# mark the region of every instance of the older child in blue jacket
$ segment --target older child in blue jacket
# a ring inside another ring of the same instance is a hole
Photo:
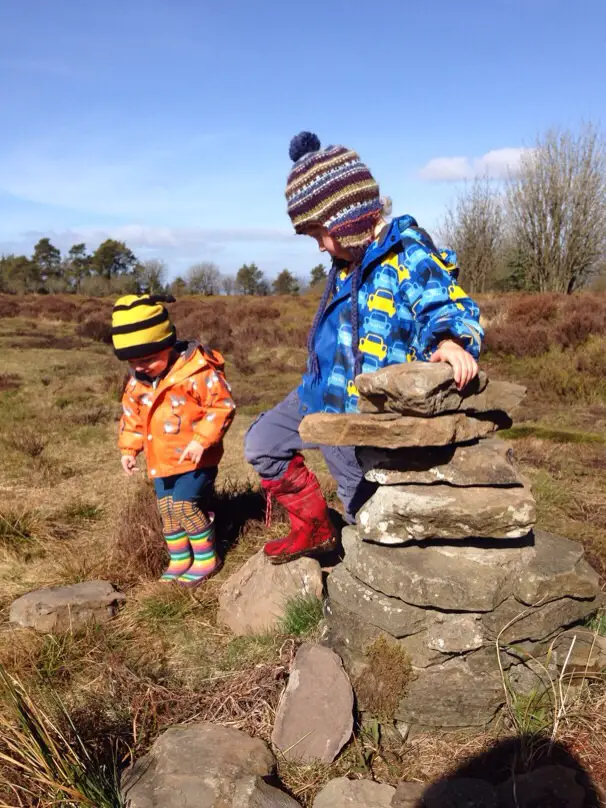
[[[306,468],[300,451],[307,448],[320,448],[336,483],[349,522],[370,494],[353,447],[304,446],[297,431],[303,416],[316,412],[347,413],[357,411],[358,394],[354,379],[361,372],[372,372],[384,366],[412,361],[447,362],[452,366],[457,385],[462,389],[476,374],[482,336],[478,307],[457,284],[456,256],[451,251],[439,251],[428,234],[408,215],[386,222],[377,182],[356,152],[339,145],[322,149],[316,135],[304,132],[292,139],[289,156],[295,162],[287,181],[286,201],[295,232],[316,238],[320,250],[332,256],[332,267],[324,294],[310,332],[308,368],[300,386],[272,410],[262,415],[248,431],[245,448],[247,458],[260,475],[268,498],[275,497],[288,511],[292,528],[287,538],[269,542],[264,551],[272,562],[281,563],[306,554],[334,548],[334,532],[316,476]]]

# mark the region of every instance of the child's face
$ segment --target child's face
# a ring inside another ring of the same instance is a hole
[[[345,260],[351,260],[352,256],[348,250],[344,249],[334,237],[330,235],[326,228],[319,226],[315,226],[307,230],[305,234],[310,236],[315,239],[321,252],[328,252],[334,258],[339,258]]]
[[[155,378],[162,374],[166,369],[168,365],[171,353],[171,349],[165,349],[165,350],[147,357],[129,360],[129,365],[136,373],[144,375],[150,378]]]

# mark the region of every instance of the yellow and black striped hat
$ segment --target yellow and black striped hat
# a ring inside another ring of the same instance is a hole
[[[119,360],[131,360],[153,355],[173,346],[177,339],[175,326],[171,321],[167,310],[161,303],[166,302],[175,302],[175,298],[169,295],[127,295],[117,300],[114,306],[112,316],[112,339],[115,353]]]

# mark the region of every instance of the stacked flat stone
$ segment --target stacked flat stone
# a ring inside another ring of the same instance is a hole
[[[404,651],[414,674],[392,717],[407,727],[424,730],[485,726],[492,721],[506,700],[501,669],[520,693],[538,687],[535,659],[543,660],[551,646],[549,665],[563,664],[576,633],[564,630],[580,625],[600,607],[598,576],[584,559],[582,545],[535,529],[535,505],[529,485],[514,466],[512,447],[492,434],[511,423],[511,415],[525,396],[525,388],[506,382],[490,381],[483,372],[461,393],[457,391],[449,365],[412,363],[357,377],[361,413],[344,415],[316,414],[304,419],[300,432],[305,441],[316,444],[356,445],[368,478],[378,489],[358,514],[357,526],[344,529],[344,562],[329,575],[325,642],[341,655],[354,684],[365,676],[375,676],[369,651],[380,637]]]

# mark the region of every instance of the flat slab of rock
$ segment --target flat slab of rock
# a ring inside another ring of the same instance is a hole
[[[313,808],[390,808],[396,789],[386,784],[381,784],[368,780],[349,780],[345,776],[331,781],[319,792],[314,801]]]
[[[14,601],[10,608],[10,622],[14,625],[31,628],[43,633],[60,633],[77,630],[90,622],[104,623],[108,621],[116,614],[119,603],[125,600],[125,594],[118,592],[108,581],[88,581],[71,585],[38,590],[26,594]]]
[[[271,743],[289,760],[307,763],[318,760],[327,763],[332,763],[351,736],[353,729],[353,692],[340,658],[328,648],[306,642],[299,649],[296,655],[287,686],[277,709]]]
[[[416,449],[384,450],[368,447],[360,451],[360,458],[363,468],[368,468],[366,479],[381,485],[418,484],[447,484],[455,486],[520,486],[524,483],[514,463],[513,450],[510,444],[497,438],[487,438],[471,444],[431,447],[422,450]]]
[[[360,393],[359,412],[397,412],[405,415],[432,416],[450,412],[482,412],[500,410],[510,413],[515,412],[526,395],[526,388],[518,384],[502,381],[489,382],[483,370],[462,392],[456,388],[452,368],[444,363],[434,364],[418,362],[388,366],[374,373],[358,375],[356,385]]]
[[[553,644],[553,659],[560,668],[566,666],[567,671],[578,671],[592,673],[600,673],[606,670],[606,638],[588,629],[577,628],[568,630],[557,637]]]
[[[259,777],[249,777],[236,780],[235,789],[230,808],[300,808],[299,803],[285,793],[267,783]],[[200,808],[204,807],[199,803]]]
[[[519,538],[529,534],[537,520],[535,502],[529,487],[515,488],[464,488],[449,486],[391,486],[380,487],[359,512],[357,518],[360,534],[364,539],[390,545],[435,538],[445,539],[482,538]]]
[[[586,794],[584,789],[577,781],[575,770],[559,765],[545,766],[525,774],[517,775],[498,787],[499,805],[503,808],[533,808],[545,806],[561,808],[582,808],[585,804]]]
[[[593,598],[599,591],[599,576],[584,558],[584,548],[580,543],[540,530],[535,530],[535,552],[534,557],[516,584],[513,594],[523,603],[530,605],[567,596],[575,598]]]
[[[327,583],[328,594],[332,603],[339,603],[349,611],[361,616],[367,621],[397,638],[407,636],[418,632],[427,627],[429,618],[428,610],[408,604],[401,600],[380,593],[355,578],[342,563],[329,575]]]
[[[130,808],[222,808],[233,805],[233,797],[239,792],[242,799],[258,785],[256,778],[271,775],[275,769],[275,758],[263,740],[252,738],[237,729],[204,723],[169,728],[155,741],[149,752],[126,771],[122,779],[122,793]],[[248,800],[237,804],[245,806],[265,805]],[[293,804],[276,802],[276,807]]]
[[[561,598],[536,607],[529,607],[510,597],[499,605],[494,611],[483,615],[482,620],[488,636],[497,637],[504,628],[500,638],[502,643],[514,643],[525,640],[538,641],[549,637],[562,629],[584,620],[596,612],[600,605],[597,597],[586,600],[578,600],[571,598]]]
[[[490,673],[473,673],[463,660],[454,659],[438,665],[421,670],[411,683],[407,692],[397,708],[395,718],[408,724],[431,728],[450,728],[480,726],[488,724],[505,701],[505,697],[501,677],[497,671]]]
[[[512,593],[515,580],[534,557],[534,547],[530,544],[523,546],[493,545],[489,549],[463,542],[428,545],[409,545],[401,547],[389,547],[363,542],[354,528],[348,527],[343,530],[342,540],[345,553],[344,564],[352,575],[375,590],[413,605],[453,611],[490,612]]]
[[[438,446],[471,441],[488,435],[499,429],[511,427],[511,420],[503,413],[488,413],[482,416],[474,417],[459,413],[426,418],[393,414],[345,414],[315,413],[302,419],[299,431],[303,441],[314,445],[369,446],[393,449],[405,447]]]
[[[275,629],[284,615],[286,606],[289,600],[300,595],[314,596],[321,599],[323,590],[321,569],[318,561],[308,558],[301,558],[284,565],[274,565],[269,562],[261,550],[253,556],[223,584],[220,592],[218,618],[219,622],[226,625],[237,635],[263,633]]]
[[[402,781],[397,785],[395,794],[391,804],[392,808],[424,808],[422,797],[427,788],[426,784]]]

